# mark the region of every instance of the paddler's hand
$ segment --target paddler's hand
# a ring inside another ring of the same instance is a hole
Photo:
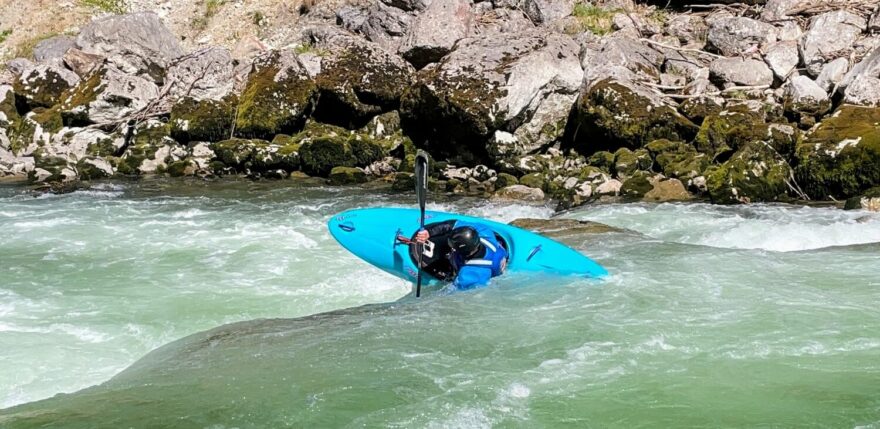
[[[428,240],[429,236],[428,230],[420,229],[415,236],[415,239],[417,242],[424,243]]]

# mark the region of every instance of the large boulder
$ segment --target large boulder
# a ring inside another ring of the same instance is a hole
[[[768,131],[765,113],[759,110],[754,110],[742,105],[728,108],[705,118],[694,141],[696,149],[700,152],[706,154],[714,160],[720,162],[725,160],[748,143],[767,139]]]
[[[65,93],[60,102],[59,107],[67,123],[109,123],[121,120],[132,114],[141,110],[158,97],[159,89],[153,82],[144,78],[126,73],[111,65],[106,65],[101,69],[91,74],[88,78],[81,81],[76,87]]]
[[[79,84],[80,78],[76,74],[60,65],[54,64],[38,64],[24,70],[13,82],[13,88],[16,94],[29,108],[42,107],[51,107],[59,101],[62,94]]]
[[[845,77],[849,69],[849,58],[838,58],[824,65],[821,72],[816,79],[816,83],[826,92],[831,92]]]
[[[166,69],[171,61],[184,53],[176,36],[167,29],[158,16],[152,12],[140,12],[123,15],[112,15],[94,20],[81,30],[76,40],[77,47],[84,52],[104,56],[112,64],[125,73],[145,77],[160,85],[163,81]]]
[[[317,48],[325,51],[320,60],[320,69],[315,80],[320,95],[313,117],[322,122],[334,124],[352,129],[363,127],[374,116],[397,109],[403,92],[413,79],[414,69],[399,57],[385,50],[378,45],[359,38],[343,34],[333,34],[317,42]]]
[[[838,86],[838,90],[844,94],[844,101],[848,103],[857,105],[874,106],[880,105],[880,87],[877,86],[880,81],[880,48],[877,48],[858,63],[843,77]]]
[[[880,124],[880,108],[875,108],[843,105],[832,115],[824,119],[797,147],[798,166],[796,170],[798,182],[802,188],[813,199],[844,198],[854,196],[867,189],[880,185]]]
[[[768,86],[773,83],[774,75],[768,66],[764,62],[752,59],[734,58],[717,58],[710,65],[710,76],[715,82],[725,85],[764,86]]]
[[[709,194],[713,202],[722,204],[778,201],[779,197],[787,194],[792,176],[792,171],[789,165],[768,143],[761,141],[756,141],[747,144],[735,153],[729,160],[718,166],[710,168],[707,174],[707,184]]]
[[[800,60],[797,42],[793,41],[787,41],[774,44],[767,49],[764,59],[767,64],[773,72],[778,80],[785,81],[788,77],[796,68]]]
[[[234,67],[232,57],[228,49],[216,47],[202,49],[174,60],[169,66],[164,90],[168,96],[173,99],[190,98],[198,101],[203,100],[221,100],[232,92],[234,80]]]
[[[416,67],[421,68],[430,63],[436,62],[451,51],[457,41],[469,35],[473,24],[474,16],[472,9],[471,0],[446,0],[432,2],[416,19],[409,28],[400,48],[400,54]]]
[[[343,22],[344,27],[362,34],[369,40],[378,44],[390,52],[396,52],[414,19],[413,15],[395,7],[379,2],[365,11],[365,15],[355,22]]]
[[[736,56],[755,51],[758,48],[768,46],[777,40],[777,29],[772,25],[752,19],[743,17],[723,17],[709,21],[708,39],[709,45],[718,52],[726,56]]]
[[[547,137],[537,137],[531,132],[519,132],[523,126],[537,128],[546,123],[556,124],[565,119],[569,111],[559,108],[567,103],[559,101],[561,96],[573,101],[584,75],[578,59],[578,47],[569,37],[555,33],[531,31],[517,34],[499,34],[492,37],[462,39],[456,49],[435,66],[428,67],[420,72],[416,84],[407,89],[401,102],[401,117],[405,128],[414,141],[427,147],[434,155],[468,160],[487,158],[486,143],[497,131],[507,132],[517,138],[518,151],[527,151],[539,146]]]
[[[238,100],[234,96],[226,99],[218,100],[209,99],[199,100],[189,97],[178,100],[172,106],[170,117],[170,136],[179,142],[186,143],[193,141],[217,141],[231,138],[235,109]]]
[[[827,112],[831,106],[831,101],[826,92],[815,82],[807,76],[797,76],[791,80],[785,90],[784,95],[785,109],[788,113],[800,116],[818,116]]]
[[[289,134],[300,129],[311,112],[317,97],[317,86],[305,67],[293,50],[288,49],[279,51],[271,51],[255,59],[248,77],[247,84],[240,97],[235,118],[236,135],[244,137],[270,139],[277,134]]]
[[[859,15],[845,10],[838,10],[824,13],[812,19],[810,26],[803,38],[800,46],[802,59],[808,72],[814,76],[818,76],[824,64],[833,59],[848,56],[852,51],[854,45],[860,35],[866,28],[866,20]]]
[[[41,41],[35,45],[33,52],[34,60],[40,63],[52,62],[59,65],[67,51],[75,46],[75,39],[69,36],[55,36]]]
[[[667,177],[688,181],[702,175],[711,164],[709,157],[703,153],[699,153],[693,146],[683,142],[676,142],[662,139],[653,141],[645,147],[653,159],[657,170],[662,173]]]
[[[575,106],[572,119],[568,122],[566,132],[566,142],[582,153],[589,154],[602,150],[615,150],[621,147],[640,148],[654,139],[691,140],[699,129],[694,124],[680,114],[672,103],[650,89],[628,81],[620,81],[609,78],[594,84],[580,96]]]

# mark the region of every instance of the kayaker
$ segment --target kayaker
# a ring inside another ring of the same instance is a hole
[[[458,289],[466,289],[487,284],[491,278],[503,274],[507,266],[508,253],[493,231],[484,224],[464,221],[449,220],[449,221],[428,224],[415,235],[415,240],[422,243],[427,243],[432,237],[434,246],[431,250],[440,250],[440,255],[431,255],[433,260],[447,261],[452,270],[447,277]]]

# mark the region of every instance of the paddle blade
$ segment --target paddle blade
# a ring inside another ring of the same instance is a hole
[[[416,192],[420,209],[424,213],[427,194],[428,170],[428,155],[424,151],[420,150],[417,153],[415,161],[415,170]]]

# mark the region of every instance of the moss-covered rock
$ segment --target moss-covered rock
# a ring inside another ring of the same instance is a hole
[[[677,179],[665,179],[655,178],[652,183],[653,188],[644,195],[643,199],[647,201],[657,202],[678,201],[685,201],[693,198],[688,192],[682,182]]]
[[[232,130],[235,108],[237,97],[231,96],[221,101],[217,101],[208,99],[200,101],[190,98],[177,101],[172,108],[169,122],[171,126],[170,132],[172,137],[179,142],[185,144],[191,141],[205,141],[214,142],[229,138]]]
[[[831,116],[826,118],[797,145],[797,159],[796,176],[799,186],[813,199],[846,198],[860,194],[864,190],[880,185],[880,108],[862,107],[843,105]]]
[[[519,179],[519,184],[529,187],[533,188],[544,189],[546,185],[546,180],[542,174],[538,173],[532,173],[524,176]]]
[[[81,159],[76,166],[79,177],[84,180],[91,180],[111,177],[114,173],[114,169],[110,163],[102,158],[90,156]]]
[[[708,117],[720,113],[723,109],[721,102],[724,101],[713,97],[699,97],[687,99],[683,102],[679,109],[683,115],[696,124],[701,124]]]
[[[356,134],[331,126],[316,126],[292,137],[296,141],[302,142],[299,148],[299,154],[303,171],[311,175],[326,177],[331,171],[333,167],[365,167],[383,158],[387,153],[387,149],[380,142],[364,135]]]
[[[643,148],[632,151],[627,148],[622,148],[614,153],[614,157],[613,172],[619,176],[629,176],[638,171],[650,171],[653,163],[652,157],[648,151]]]
[[[116,162],[117,173],[124,175],[135,175],[142,174],[141,166],[147,161],[152,161],[145,171],[153,174],[160,165],[164,168],[165,159],[161,156],[157,159],[156,153],[163,147],[176,147],[177,143],[170,137],[170,127],[165,123],[153,120],[143,124],[135,130],[131,142],[122,155]]]
[[[610,171],[614,168],[614,153],[607,151],[597,151],[590,156],[587,160],[588,164],[605,170]]]
[[[689,140],[698,132],[698,127],[677,112],[675,108],[658,100],[657,96],[628,86],[609,78],[595,84],[579,98],[575,106],[575,116],[567,124],[566,141],[581,153],[591,153],[601,150],[615,150],[621,147],[640,148],[654,139]]]
[[[789,187],[789,182],[792,175],[791,167],[770,145],[761,141],[746,144],[727,161],[720,165],[711,167],[707,171],[707,182],[708,192],[713,202],[722,204],[777,201],[781,198],[785,200]]]
[[[365,183],[368,179],[364,171],[358,168],[350,167],[334,167],[329,174],[329,182],[333,185],[344,185]]]
[[[73,72],[58,65],[50,64],[41,64],[27,69],[13,81],[13,89],[23,105],[31,109],[38,107],[49,108],[59,102],[61,96],[80,82],[80,78]]]
[[[392,189],[398,191],[413,191],[415,188],[415,176],[413,173],[403,172],[399,172],[394,174],[394,178],[392,184]]]
[[[620,190],[620,194],[626,197],[635,198],[640,198],[642,197],[653,189],[652,179],[653,177],[652,173],[641,171],[636,171],[633,175],[624,180]]]
[[[399,105],[401,95],[413,79],[415,70],[398,56],[388,52],[377,45],[357,37],[338,35],[331,38],[326,44],[326,52],[321,61],[321,70],[315,80],[320,94],[314,115],[317,120],[342,126],[349,129],[355,129],[363,127],[376,115],[396,109]]]
[[[730,109],[706,117],[702,124],[694,142],[698,151],[707,155],[714,160],[721,162],[725,160],[735,152],[748,143],[758,141],[765,140],[768,133],[763,114],[746,109]]]
[[[694,147],[686,143],[666,140],[655,140],[647,145],[646,148],[651,156],[654,160],[654,166],[657,171],[661,172],[667,177],[680,179],[684,181],[702,175],[711,163],[708,157],[704,154],[698,153]]]
[[[870,189],[858,196],[852,197],[846,200],[844,208],[846,210],[852,210],[863,209],[873,211],[880,211],[880,187],[875,187]]]
[[[245,88],[240,96],[235,119],[236,134],[243,137],[269,139],[278,133],[290,134],[301,129],[307,117],[312,110],[317,96],[317,87],[293,50],[283,50],[269,53],[255,60]]]
[[[499,189],[504,188],[510,186],[519,184],[518,179],[514,176],[510,174],[501,172],[503,173],[499,173],[496,177],[495,183],[495,187]]]
[[[13,90],[7,89],[4,94],[3,89],[0,89],[0,127],[8,128],[21,119],[15,104],[15,95]]]

